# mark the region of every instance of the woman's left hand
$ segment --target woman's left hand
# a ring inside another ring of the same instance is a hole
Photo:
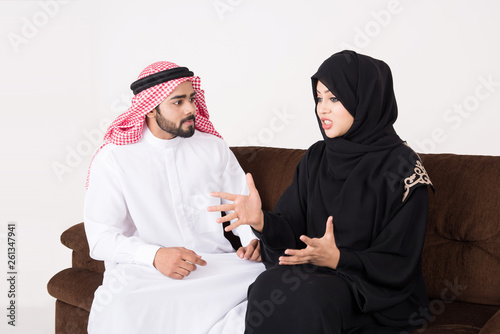
[[[325,233],[323,237],[319,238],[310,238],[304,235],[300,236],[300,240],[304,242],[307,246],[305,249],[287,249],[284,253],[288,256],[281,256],[279,259],[279,265],[294,265],[310,263],[318,266],[327,267],[334,269],[337,267],[340,256],[340,252],[335,243],[333,224],[333,219],[331,215],[327,220]]]

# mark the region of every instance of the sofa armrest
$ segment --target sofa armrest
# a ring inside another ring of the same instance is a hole
[[[500,333],[500,310],[499,310],[492,316],[479,333],[480,334],[496,334]]]
[[[69,248],[73,250],[72,257],[72,267],[77,268],[83,268],[100,273],[103,273],[105,268],[103,261],[98,261],[91,258],[89,254],[89,248],[87,240],[83,223],[79,223],[69,228],[63,232],[60,239],[62,244]]]
[[[50,295],[63,302],[89,311],[93,300],[96,289],[102,284],[103,276],[102,274],[82,268],[69,268],[61,271],[51,278],[47,285],[47,289]]]
[[[62,244],[69,248],[78,252],[85,253],[89,253],[89,249],[83,222],[70,227],[62,233],[60,239]]]

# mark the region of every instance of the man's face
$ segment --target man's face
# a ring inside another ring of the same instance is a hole
[[[156,119],[156,122],[147,122],[150,129],[155,136],[164,139],[171,139],[177,136],[186,138],[193,136],[195,129],[195,117],[196,113],[195,98],[195,92],[190,81],[185,81],[175,88],[167,98],[159,104],[159,106],[152,113]]]

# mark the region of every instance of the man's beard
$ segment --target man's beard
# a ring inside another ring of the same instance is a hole
[[[175,136],[178,136],[184,138],[188,138],[194,135],[195,129],[195,123],[191,126],[186,130],[182,129],[183,123],[192,119],[194,123],[195,121],[195,116],[193,115],[187,117],[181,120],[178,128],[175,123],[165,119],[158,111],[156,115],[156,120],[158,125],[162,130],[167,132]]]

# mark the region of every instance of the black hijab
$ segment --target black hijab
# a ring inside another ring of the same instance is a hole
[[[357,145],[357,149],[365,152],[383,149],[402,143],[392,127],[397,118],[397,106],[393,88],[392,74],[388,65],[382,61],[351,51],[343,51],[333,55],[323,63],[312,77],[313,93],[316,98],[316,85],[319,80],[336,96],[355,119],[353,126],[343,137],[344,141],[340,139],[331,139],[326,136],[323,130],[321,130],[326,141],[331,141],[337,145],[345,145],[344,140],[349,142]]]
[[[313,94],[317,105],[316,96],[316,89],[318,80],[322,82],[338,99],[354,118],[354,123],[347,133],[340,137],[334,138],[328,138],[321,126],[321,119],[316,115],[320,129],[327,147],[327,153],[332,163],[331,169],[336,178],[345,179],[349,173],[357,159],[369,152],[383,152],[402,144],[402,141],[395,132],[393,125],[397,118],[397,105],[394,93],[392,76],[389,66],[382,61],[351,51],[343,51],[333,55],[323,63],[312,77]]]

